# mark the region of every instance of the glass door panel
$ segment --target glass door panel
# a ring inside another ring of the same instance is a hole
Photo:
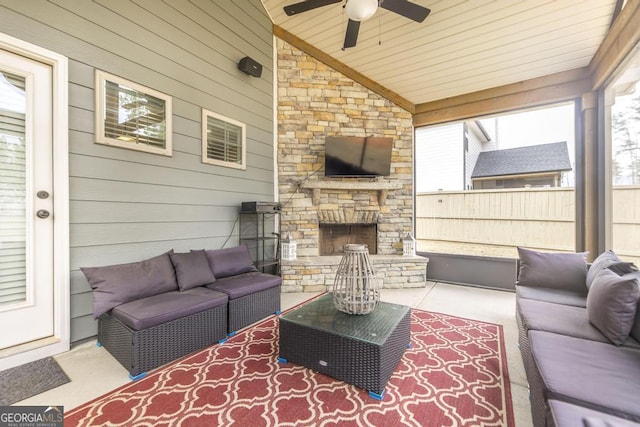
[[[53,175],[52,70],[51,66],[0,49],[0,325],[11,325],[0,332],[0,350],[32,342],[53,336],[54,303],[53,294]]]
[[[27,237],[26,216],[26,175],[25,118],[26,107],[25,86],[25,78],[0,70],[0,311],[27,301],[26,286],[26,241]]]

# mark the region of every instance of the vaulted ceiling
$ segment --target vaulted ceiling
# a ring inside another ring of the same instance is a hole
[[[343,7],[344,2],[326,6],[289,17],[282,8],[299,0],[261,0],[273,21],[276,30],[293,37],[341,63],[412,104],[417,105],[523,81],[588,66],[610,27],[617,0],[411,0],[432,10],[425,22],[417,23],[380,7],[373,17],[361,23],[358,41],[355,47],[342,50],[347,20]]]

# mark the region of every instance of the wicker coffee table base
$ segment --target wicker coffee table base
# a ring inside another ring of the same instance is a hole
[[[280,362],[290,362],[304,366],[318,372],[346,382],[369,391],[371,396],[380,400],[383,396],[385,386],[396,368],[405,351],[410,345],[410,310],[403,317],[398,319],[392,332],[382,345],[364,341],[353,337],[337,334],[329,330],[322,330],[288,321],[284,318],[280,318]]]

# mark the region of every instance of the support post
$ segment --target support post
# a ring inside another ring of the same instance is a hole
[[[584,248],[581,249],[589,252],[588,260],[591,261],[598,256],[598,224],[599,218],[598,211],[598,148],[597,139],[598,135],[597,114],[597,101],[598,97],[596,92],[589,92],[582,95],[583,150],[584,190],[584,201],[576,200],[577,203],[583,202],[583,217],[582,219],[583,229],[575,231],[583,233],[584,241]]]

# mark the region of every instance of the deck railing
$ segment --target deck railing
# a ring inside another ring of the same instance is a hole
[[[575,250],[575,193],[573,188],[523,188],[519,189],[507,189],[420,193],[416,197],[416,235],[418,251],[517,258],[517,245],[544,251],[570,252]],[[622,259],[640,263],[640,186],[622,186],[613,188],[613,248]]]

